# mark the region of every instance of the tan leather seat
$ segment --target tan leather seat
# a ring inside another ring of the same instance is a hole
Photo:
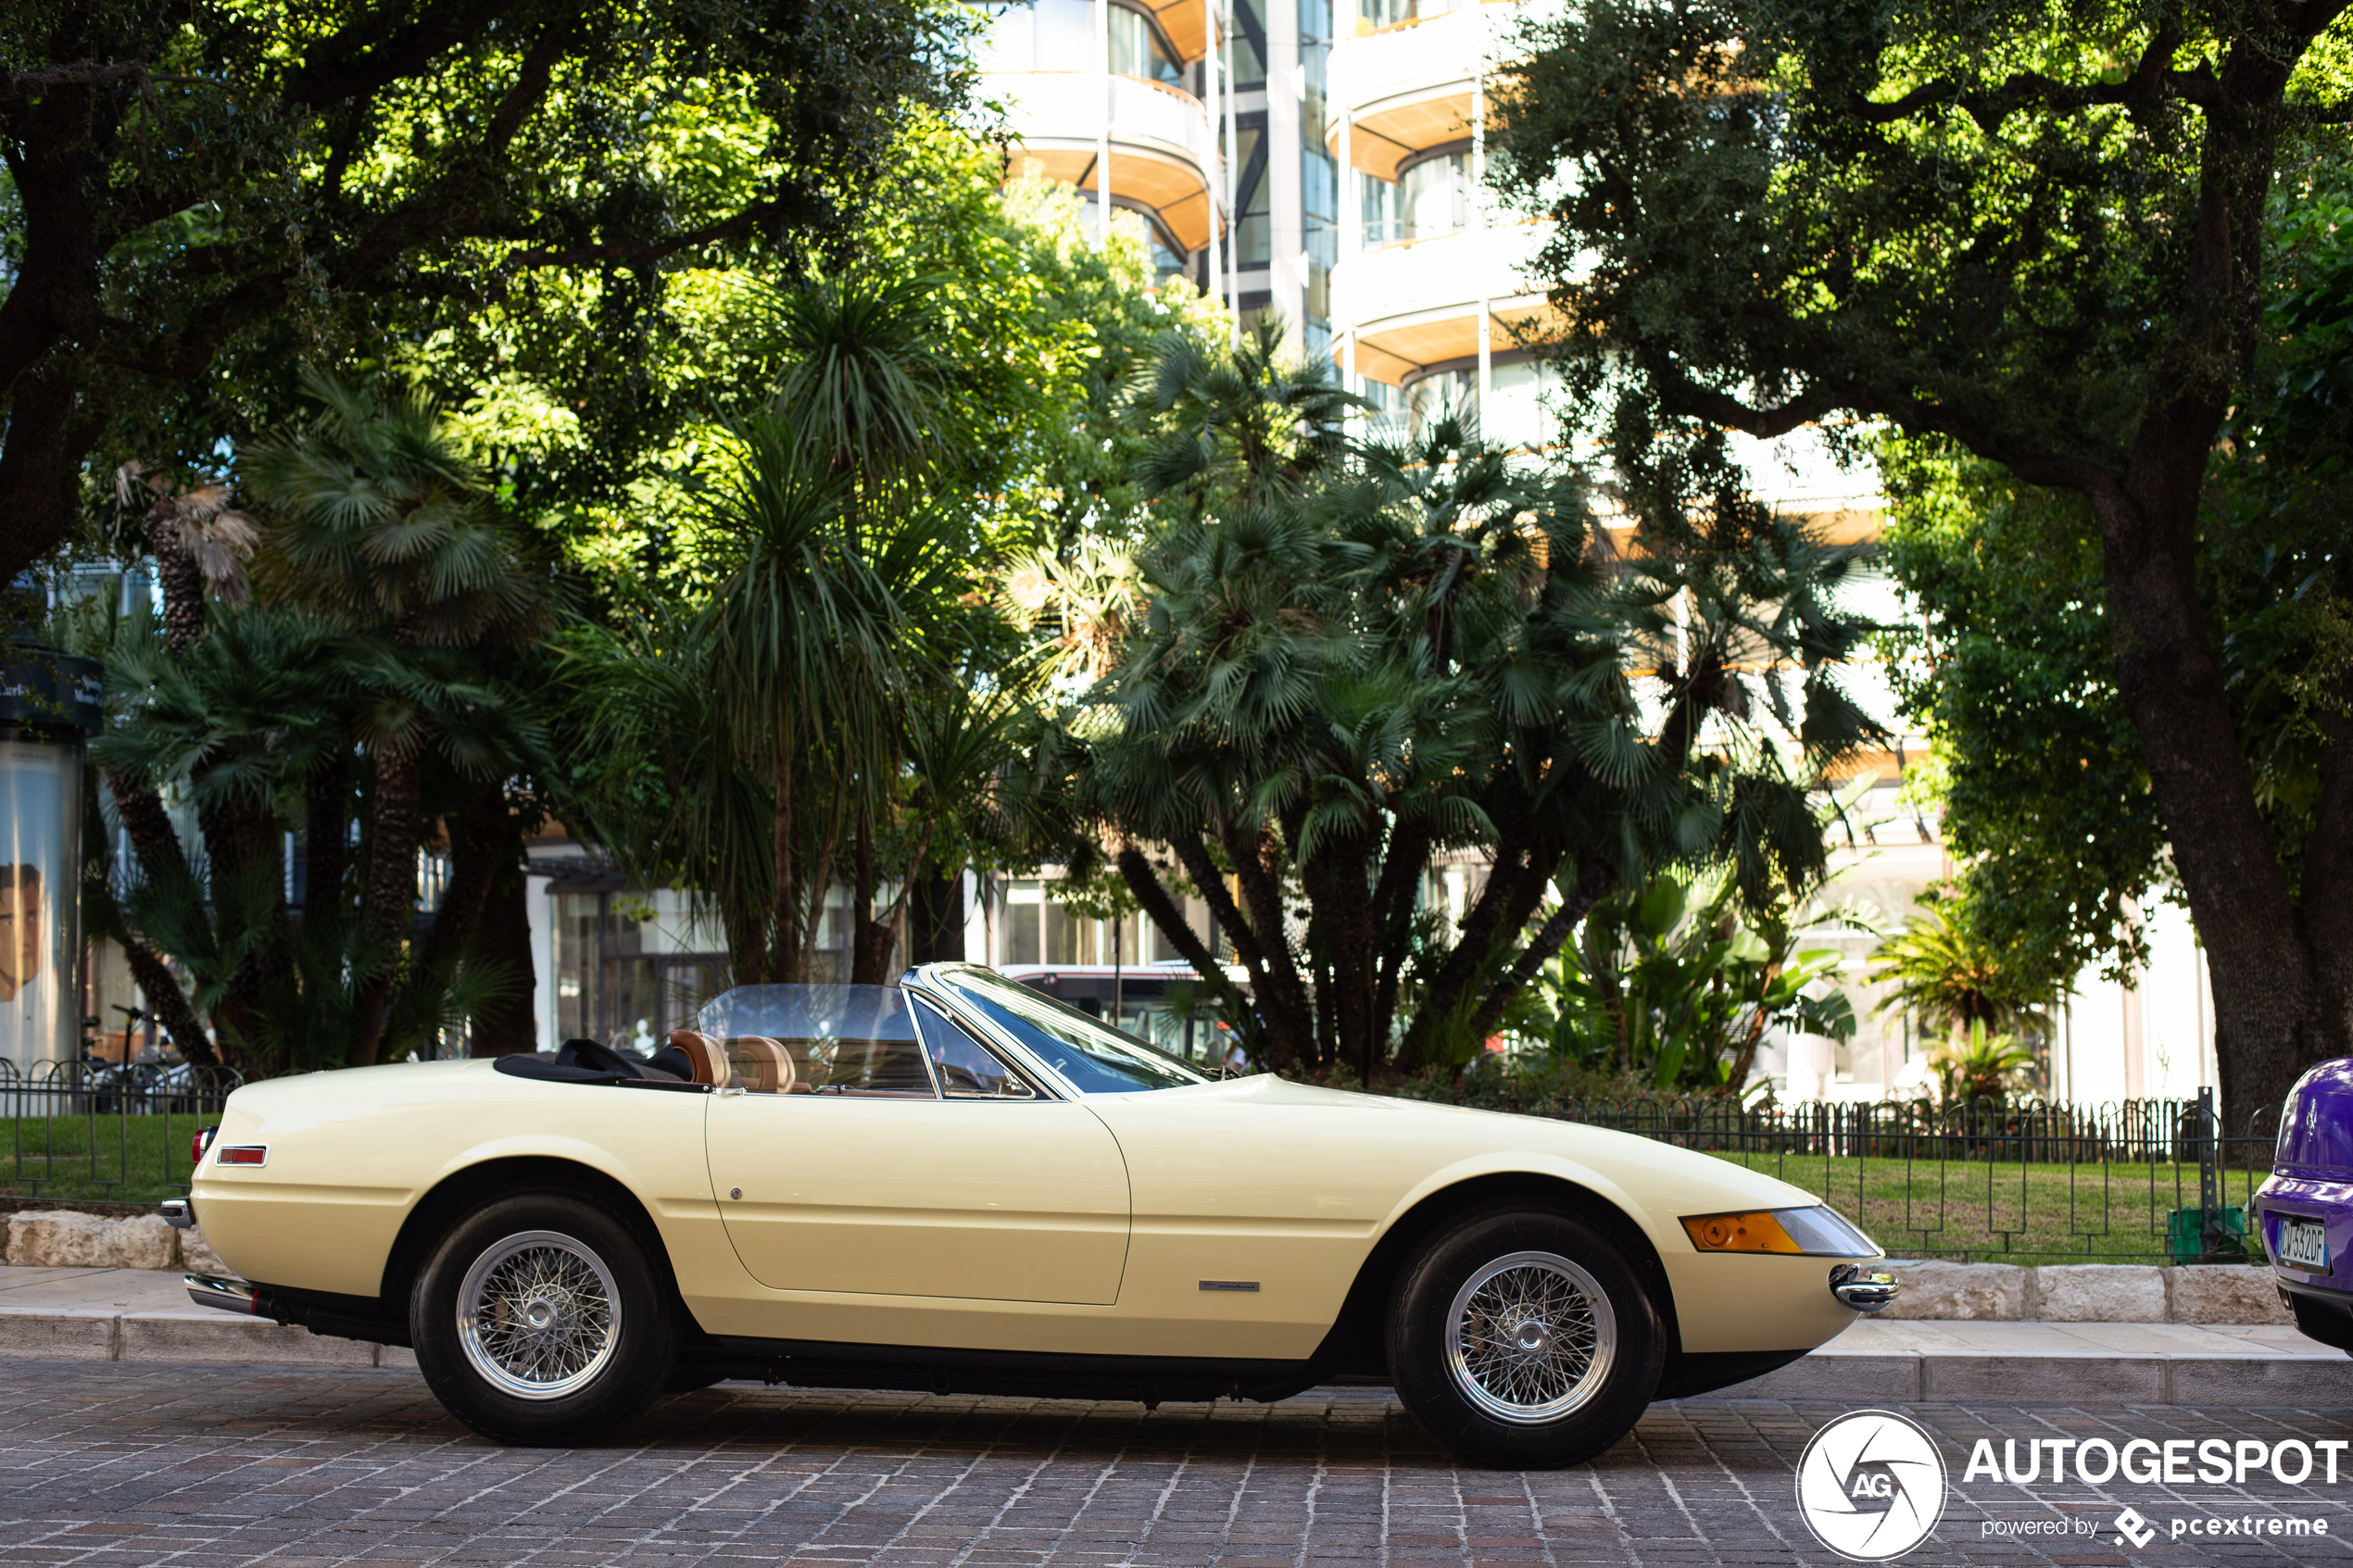
[[[727,1054],[718,1039],[701,1032],[681,1028],[671,1032],[667,1043],[686,1056],[692,1069],[692,1082],[724,1088],[731,1083],[732,1073]]]
[[[791,1093],[798,1086],[795,1061],[788,1049],[775,1039],[758,1036],[737,1036],[725,1041],[725,1055],[737,1083],[750,1093]]]

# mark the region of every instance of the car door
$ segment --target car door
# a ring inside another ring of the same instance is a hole
[[[1127,1244],[1129,1204],[1126,1170],[1114,1136],[1085,1106],[1042,1093],[929,1004],[894,992],[895,1010],[862,1026],[871,1038],[727,1043],[736,1082],[712,1098],[705,1127],[709,1168],[729,1238],[753,1279],[774,1289],[1109,1305],[1117,1299]],[[780,1072],[774,1048],[793,1058]]]

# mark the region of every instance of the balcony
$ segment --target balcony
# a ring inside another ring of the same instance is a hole
[[[1110,82],[1111,194],[1151,209],[1185,251],[1206,245],[1214,219],[1213,195],[1218,165],[1214,137],[1205,106],[1187,93],[1139,78],[1114,75]],[[1090,191],[1097,189],[1097,133],[1104,119],[1104,76],[1095,71],[992,71],[985,76],[981,96],[1000,98],[1010,104],[1009,125],[1020,147],[1015,165],[1034,164],[1036,173]]]
[[[1470,136],[1475,79],[1491,65],[1495,52],[1520,19],[1521,6],[1507,0],[1491,0],[1436,15],[1409,19],[1336,44],[1329,58],[1327,100],[1333,115],[1325,129],[1326,144],[1338,157],[1340,111],[1344,107],[1352,116],[1351,161],[1354,169],[1384,180],[1395,181],[1399,163],[1409,154]]]
[[[1524,222],[1383,245],[1343,259],[1331,274],[1335,358],[1340,357],[1349,329],[1355,332],[1355,370],[1378,381],[1393,383],[1422,367],[1477,356],[1478,301],[1486,297],[1494,326],[1490,349],[1510,346],[1513,330],[1541,322],[1552,314],[1543,287],[1530,281],[1530,265],[1550,233],[1550,223]]]

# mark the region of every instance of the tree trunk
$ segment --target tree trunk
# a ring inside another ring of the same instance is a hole
[[[471,1054],[477,1058],[532,1053],[537,1047],[534,952],[528,912],[528,881],[523,865],[511,863],[503,866],[487,892],[468,954],[468,963],[494,967],[502,972],[508,985],[497,998],[479,1009],[472,1019]]]
[[[150,1009],[185,1060],[197,1065],[218,1065],[220,1060],[199,1018],[163,960],[145,944],[132,940],[123,944],[132,975]]]
[[[513,869],[517,849],[503,783],[493,783],[477,790],[451,827],[449,843],[453,872],[421,949],[418,969],[440,985],[470,946],[494,884]]]
[[[303,907],[306,919],[323,913],[331,918],[340,916],[348,853],[347,828],[350,811],[350,784],[347,760],[340,752],[315,769],[305,781],[306,807],[304,844],[305,870]]]
[[[177,498],[167,496],[153,504],[145,517],[149,546],[156,559],[164,608],[165,645],[175,655],[183,654],[201,640],[205,629],[204,582],[199,566],[184,547],[180,535]]]
[[[422,835],[418,760],[413,755],[381,754],[377,759],[375,785],[371,805],[366,883],[360,920],[370,971],[362,985],[349,1055],[352,1065],[372,1065],[382,1050],[393,991],[399,972],[415,909],[418,849]]]
[[[925,877],[917,880],[909,899],[911,962],[960,961],[964,959],[964,917],[960,876]]]
[[[1114,862],[1145,913],[1164,935],[1199,976],[1204,988],[1217,998],[1247,1055],[1263,1060],[1267,1054],[1259,1018],[1184,917],[1184,913],[1140,849],[1130,844],[1119,851]]]
[[[850,984],[884,986],[891,982],[890,967],[897,942],[892,922],[876,919],[875,907],[879,875],[871,821],[862,812],[854,842],[853,886]]]
[[[796,872],[794,759],[790,751],[786,725],[779,725],[774,736],[772,764],[775,806],[772,847],[774,883],[775,910],[774,923],[776,960],[772,969],[781,983],[793,984],[801,981],[804,947],[800,919],[801,897]]]

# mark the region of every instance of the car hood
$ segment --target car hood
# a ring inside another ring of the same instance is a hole
[[[1660,1177],[1689,1204],[1683,1213],[1818,1206],[1824,1199],[1800,1187],[1724,1159],[1643,1135],[1571,1121],[1317,1087],[1264,1074],[1180,1088],[1088,1098],[1087,1102],[1107,1110],[1115,1126],[1120,1119],[1108,1101],[1173,1110],[1180,1105],[1249,1107],[1306,1119],[1309,1127],[1329,1118],[1400,1148],[1419,1144],[1443,1166],[1476,1159],[1480,1152],[1500,1156],[1544,1154],[1655,1192]]]

